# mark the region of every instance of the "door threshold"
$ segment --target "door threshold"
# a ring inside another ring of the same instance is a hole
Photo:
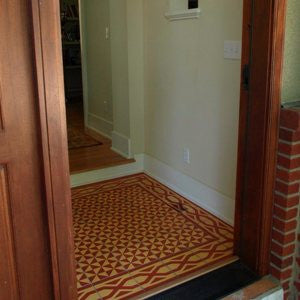
[[[223,268],[236,262],[240,259],[235,256],[224,260],[218,263],[202,269],[192,274],[188,274],[187,276],[180,278],[171,282],[167,285],[163,286],[164,287],[160,286],[156,289],[154,289],[144,294],[138,298],[133,298],[133,300],[144,299],[174,299],[169,297],[170,293],[172,294],[175,290],[177,294],[177,289],[181,288],[187,285],[187,286],[192,282],[200,280],[204,277],[213,272],[217,272],[218,270]],[[177,298],[179,299],[185,299],[185,298]],[[167,298],[161,298],[162,296]],[[179,296],[181,297],[185,295]],[[191,298],[186,298],[187,299]]]
[[[172,288],[162,293],[152,296],[150,296],[146,299],[153,300],[166,300],[164,299],[173,300],[185,299],[194,300],[192,299],[210,300],[221,299],[226,296],[229,295],[238,290],[253,283],[259,279],[256,275],[243,265],[239,259],[238,261],[233,262],[199,277]]]

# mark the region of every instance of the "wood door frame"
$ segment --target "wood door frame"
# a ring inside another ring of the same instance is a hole
[[[282,68],[284,25],[285,19],[285,0],[244,0],[244,39],[242,64],[251,62],[253,72],[250,78],[250,92],[241,91],[237,191],[235,233],[235,251],[246,264],[259,275],[264,275],[268,273],[272,210],[273,189],[275,180],[276,152],[278,137],[280,97],[280,87]],[[33,33],[33,40],[35,47],[36,72],[38,87],[45,180],[47,198],[48,218],[51,245],[53,280],[56,299],[76,299],[76,290],[73,235],[68,159],[63,74],[61,51],[60,13],[59,0],[31,0],[32,5]],[[249,155],[249,150],[246,146],[249,139],[248,129],[249,123],[247,116],[249,104],[253,99],[260,100],[260,109],[255,105],[253,111],[258,113],[261,122],[258,127],[263,134],[263,140],[254,139],[254,147],[251,154],[255,153],[260,159],[255,162],[255,172],[250,173],[259,180],[251,184],[251,179],[247,173],[249,169],[246,159]],[[245,208],[250,207],[246,192],[255,197],[254,203],[258,206],[254,213],[250,214]],[[249,8],[250,3],[254,3],[252,18],[253,28],[251,38],[248,32],[248,25],[251,15]],[[253,228],[259,233],[257,238],[249,238],[246,233],[247,228]],[[261,192],[252,193],[258,188],[262,188]],[[252,50],[249,51],[250,38],[252,42]],[[247,189],[248,185],[252,187],[252,190]],[[250,258],[247,252],[252,251]]]
[[[235,252],[249,268],[261,276],[269,274],[274,189],[276,172],[277,152],[281,98],[281,84],[285,30],[286,0],[244,0],[243,48],[242,69],[244,65],[250,65],[249,90],[245,89],[242,77],[241,90],[239,134],[239,142],[236,197],[235,224]],[[252,5],[252,12],[248,10]]]

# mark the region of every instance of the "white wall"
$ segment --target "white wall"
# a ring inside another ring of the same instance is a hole
[[[144,66],[145,62],[144,55],[144,0],[127,0],[127,12],[128,34],[128,60],[129,92],[130,114],[130,127],[132,150],[132,154],[139,154],[144,152],[145,138],[145,125],[144,88],[145,81],[144,74],[145,71]]]
[[[300,16],[300,0],[287,0],[287,8],[285,40],[284,65],[283,72],[282,95],[282,102],[286,102],[299,101],[300,99]]]
[[[113,107],[114,120],[112,136],[112,149],[126,157],[131,157],[130,131],[130,119],[129,88],[128,59],[128,52],[127,9],[127,5],[126,1],[110,0],[110,29],[111,51],[112,79],[113,103]]]
[[[109,26],[109,0],[81,0],[82,14],[83,14],[82,23],[82,32],[83,62],[83,86],[86,106],[87,126],[95,129],[107,135],[111,134],[113,119],[112,89],[111,58],[111,49],[110,40],[106,38],[105,28]]]
[[[226,60],[223,57],[224,40],[241,40],[242,22],[242,0],[230,0],[218,2],[209,0],[201,0],[199,4],[202,11],[199,19],[170,22],[164,16],[168,6],[168,0],[128,0],[124,1],[110,0],[112,72],[112,90],[113,100],[116,104],[113,109],[114,117],[114,130],[131,141],[133,154],[145,153],[156,164],[162,163],[164,167],[156,170],[171,168],[173,173],[179,172],[186,175],[185,180],[191,179],[196,190],[195,182],[199,182],[199,191],[208,190],[217,192],[215,207],[222,207],[222,199],[226,199],[228,211],[224,212],[230,220],[233,213],[237,154],[239,98],[240,61]],[[184,164],[183,159],[183,147],[190,148],[191,164]],[[160,177],[159,171],[155,176]],[[230,198],[232,203],[227,202]]]
[[[224,40],[241,40],[242,22],[242,1],[238,0],[215,1],[207,0],[198,1],[202,12],[199,19],[168,22],[164,16],[168,4],[168,0],[144,0],[145,10],[145,93],[146,97],[145,106],[145,152],[149,155],[234,200],[237,152],[238,126],[240,61],[224,60],[223,55]],[[191,161],[190,165],[183,163],[183,147],[190,148]]]
[[[114,131],[115,131],[129,137],[130,136],[129,113],[129,99],[128,66],[128,53],[127,30],[127,14],[126,1],[114,0],[110,0],[110,33],[111,51],[111,55],[113,98],[114,108],[113,106],[114,124]]]
[[[128,19],[127,10],[127,1],[111,0],[81,0],[81,17],[83,61],[83,78],[85,105],[86,125],[98,131],[103,134],[112,138],[112,146],[114,150],[125,156],[130,156],[131,145],[130,137],[131,135],[129,93],[133,94],[132,99],[136,99],[135,94],[131,87],[135,83],[139,84],[144,79],[139,77],[135,79],[136,75],[135,69],[129,71],[128,64],[130,57],[134,57],[135,61],[138,54],[136,50],[143,46],[143,41],[136,40],[135,36],[131,39],[135,45],[133,50],[128,44],[128,38],[129,34],[127,28]],[[144,137],[144,120],[142,116],[142,126],[139,126],[139,131]],[[105,31],[107,26],[109,29],[109,36],[107,37]],[[136,149],[135,137],[133,139],[133,149]],[[140,15],[136,17],[143,19],[142,11],[139,11]],[[136,136],[136,129],[132,128],[133,135]],[[141,65],[144,64],[143,57],[140,58]],[[141,4],[142,0],[138,0]]]

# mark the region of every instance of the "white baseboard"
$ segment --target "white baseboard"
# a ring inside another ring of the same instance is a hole
[[[164,163],[148,155],[144,155],[144,172],[150,176],[156,179],[176,192],[223,220],[231,225],[234,223],[234,217],[235,205],[234,200],[210,188],[198,181],[178,171]]]
[[[91,113],[88,113],[87,127],[110,139],[111,139],[111,137],[113,129],[113,123],[103,118]]]
[[[115,131],[112,131],[111,135],[112,141],[112,145],[111,149],[121,155],[127,158],[131,158],[131,143],[130,139],[126,136],[122,134]]]
[[[135,155],[135,162],[124,165],[117,166],[113,167],[110,167],[98,170],[91,171],[78,174],[71,175],[71,187],[76,187],[84,185],[103,181],[116,178],[135,174],[140,173],[144,171],[143,164],[143,159],[144,159],[142,154],[138,155]]]
[[[234,222],[234,215],[235,205],[234,200],[224,195],[223,195],[189,176],[188,176],[160,161],[146,154],[139,154],[134,157],[137,162],[124,165],[98,170],[77,174],[71,176],[71,186],[74,187],[120,177],[144,172],[184,197],[218,217],[233,226]]]

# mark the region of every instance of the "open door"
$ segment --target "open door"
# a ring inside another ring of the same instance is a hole
[[[76,299],[76,287],[74,269],[72,228],[71,223],[71,208],[64,110],[59,97],[61,76],[57,76],[60,72],[56,65],[50,64],[56,70],[48,70],[48,74],[43,74],[47,66],[41,58],[41,47],[48,46],[37,41],[40,23],[35,24],[35,36],[33,31],[32,12],[38,14],[36,3],[43,5],[47,2],[56,9],[56,1],[0,0],[0,168],[0,299]],[[48,60],[60,59],[61,53],[53,51]],[[50,9],[46,11],[53,16],[60,13]],[[49,29],[49,40],[56,41]],[[49,79],[48,75],[53,79],[52,83],[43,81]],[[43,20],[47,19],[49,15],[44,15]]]
[[[47,213],[45,205],[45,187],[43,183],[43,177],[39,133],[39,117],[34,76],[33,51],[31,39],[31,31],[30,8],[27,1],[1,1],[0,18],[0,107],[0,236],[0,299],[53,299],[51,259],[49,251],[50,243],[48,236],[48,229]]]

